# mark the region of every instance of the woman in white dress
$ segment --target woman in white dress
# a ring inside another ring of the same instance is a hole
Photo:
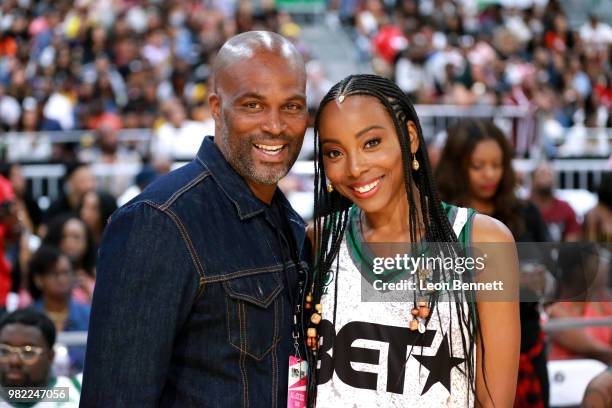
[[[519,351],[519,325],[518,300],[507,295],[514,292],[517,270],[512,235],[502,223],[472,210],[448,205],[440,201],[429,167],[421,127],[412,103],[392,81],[373,75],[354,75],[346,78],[331,89],[320,104],[315,123],[315,220],[308,232],[314,248],[313,274],[303,309],[310,312],[307,333],[310,369],[307,405],[321,407],[458,407],[479,406],[512,407],[515,392]],[[438,286],[433,283],[472,282],[486,280],[487,274],[462,273],[461,268],[427,262],[438,253],[444,259],[470,255],[472,243],[505,243],[507,259],[496,266],[506,281],[506,293],[495,301],[481,301],[478,293]]]

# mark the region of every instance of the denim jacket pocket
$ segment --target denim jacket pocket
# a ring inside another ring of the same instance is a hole
[[[228,280],[223,283],[226,294],[226,304],[228,339],[231,345],[257,360],[262,360],[280,338],[279,331],[279,325],[282,318],[282,299],[279,295],[283,291],[283,286],[280,280],[279,272],[273,271]]]

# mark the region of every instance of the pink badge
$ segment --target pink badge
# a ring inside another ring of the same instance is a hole
[[[290,354],[289,362],[288,385],[288,395],[287,408],[302,408],[306,407],[306,395],[307,381],[308,363],[304,360]]]

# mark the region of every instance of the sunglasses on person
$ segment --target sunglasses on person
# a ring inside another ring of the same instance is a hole
[[[26,364],[34,364],[38,359],[43,352],[43,348],[35,346],[27,345],[19,347],[10,346],[9,344],[0,343],[0,361],[5,362],[9,360],[14,353],[18,355],[22,362]]]

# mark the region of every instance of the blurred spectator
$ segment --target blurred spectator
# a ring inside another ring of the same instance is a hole
[[[512,63],[509,63],[506,68],[506,75],[508,78],[510,89],[503,99],[504,104],[513,105],[526,109],[527,115],[521,118],[513,119],[512,138],[515,154],[521,157],[525,157],[532,153],[530,149],[536,147],[536,141],[537,123],[534,116],[539,107],[539,86],[537,82],[537,73],[534,67],[530,64],[516,60]]]
[[[100,191],[89,191],[84,196],[81,204],[79,208],[79,216],[89,228],[93,235],[93,240],[96,246],[97,247],[101,239],[103,232],[112,213],[118,208],[116,200],[111,194]]]
[[[12,266],[6,257],[5,251],[7,244],[15,241],[20,235],[21,226],[19,221],[15,196],[10,182],[2,176],[0,176],[0,308],[5,308],[7,296],[12,286],[12,279],[11,274]]]
[[[377,74],[387,77],[391,77],[393,72],[393,63],[395,62],[397,54],[407,47],[407,41],[401,30],[394,25],[385,23],[371,40],[371,47],[373,55],[373,68]]]
[[[135,176],[133,185],[128,188],[118,199],[117,202],[120,207],[124,205],[143,191],[158,175],[158,174],[153,167],[147,165],[143,166],[139,173]]]
[[[97,187],[104,189],[115,195],[121,195],[129,185],[131,178],[123,168],[123,166],[138,165],[141,161],[141,156],[136,150],[130,149],[120,143],[117,128],[109,123],[102,123],[96,131],[95,145],[80,151],[79,160],[94,166],[100,164],[112,170],[108,175],[98,180]]]
[[[12,406],[21,406],[25,404],[29,407],[52,407],[77,408],[79,403],[81,383],[76,377],[55,376],[52,369],[55,354],[54,349],[56,337],[56,331],[52,322],[43,314],[32,309],[22,309],[4,316],[0,322],[0,379],[2,388],[0,399],[8,400],[7,392],[5,387],[30,387],[54,389],[58,387],[66,387],[67,401],[63,402],[47,402],[19,403]]]
[[[91,147],[82,150],[79,155],[79,159],[83,162],[91,164],[114,164],[139,163],[141,159],[138,153],[132,150],[129,150],[124,146],[120,144],[118,133],[118,128],[109,123],[102,123],[96,131],[96,135],[95,144]]]
[[[21,108],[17,99],[10,95],[6,93],[5,87],[0,83],[0,129],[7,130],[13,129],[17,127],[20,118],[21,112]]]
[[[27,279],[28,263],[32,253],[40,246],[41,239],[36,235],[41,221],[42,214],[35,200],[31,197],[26,185],[26,180],[22,173],[21,167],[17,164],[7,164],[1,167],[0,174],[5,177],[10,181],[15,193],[15,205],[18,219],[21,226],[21,231],[20,238],[5,246],[6,256],[12,266],[11,268],[12,284],[11,292],[18,294],[24,294],[27,287]],[[7,304],[8,311],[11,311],[20,304],[18,295],[15,304]],[[23,301],[27,303],[29,299],[26,297]]]
[[[76,277],[76,285],[73,292],[74,297],[83,303],[91,304],[91,299],[95,283],[95,268],[96,246],[91,231],[85,222],[75,215],[69,214],[56,216],[49,224],[47,233],[42,243],[58,248],[70,261]]]
[[[612,243],[612,172],[608,171],[602,174],[600,184],[597,192],[598,196],[598,204],[586,214],[583,225],[584,229],[584,239],[600,242]]]
[[[382,26],[388,21],[388,17],[385,12],[384,8],[384,4],[382,0],[368,0],[364,2],[362,10],[357,9],[355,13],[355,26],[357,38],[356,39],[356,45],[363,59],[371,57],[371,50],[370,43],[380,28]]]
[[[44,117],[42,113],[42,105],[34,98],[29,96],[24,99],[22,104],[23,112],[17,131],[22,132],[53,131],[62,130],[59,122],[55,120]]]
[[[307,75],[306,88],[306,96],[309,112],[314,113],[317,109],[321,101],[333,84],[326,76],[324,68],[321,62],[317,60],[313,60],[306,63],[306,71]]]
[[[42,116],[41,105],[37,103],[35,99],[31,97],[26,97],[23,102],[23,107],[21,119],[16,129],[17,133],[13,133],[8,135],[7,143],[9,147],[7,150],[7,160],[12,162],[21,161],[42,161],[47,160],[51,157],[52,151],[52,147],[48,135],[39,133],[41,131],[53,131],[62,130],[59,124],[56,120],[47,119]]]
[[[75,212],[84,195],[86,192],[95,190],[96,186],[96,179],[89,165],[80,162],[72,163],[66,165],[66,172],[64,176],[63,190],[59,198],[53,201],[45,213],[45,220],[47,222],[56,216],[64,213]]]
[[[54,92],[50,95],[44,107],[43,113],[47,119],[58,121],[63,130],[71,130],[76,128],[75,104],[76,94],[74,85],[72,79],[65,79],[56,87]]]
[[[51,246],[42,246],[32,257],[30,264],[30,290],[34,303],[34,309],[44,313],[50,318],[58,332],[67,331],[87,331],[91,307],[72,298],[72,294],[75,278],[74,272],[69,259],[57,249]],[[82,371],[85,354],[85,346],[75,346],[70,348],[71,365],[78,371]]]
[[[541,162],[533,172],[531,194],[530,199],[539,209],[547,225],[549,233],[553,241],[577,241],[580,237],[580,232],[581,228],[576,219],[576,215],[569,203],[559,199],[554,196],[554,170],[549,162]]]
[[[591,14],[588,22],[584,23],[580,28],[579,33],[582,40],[587,44],[599,50],[604,49],[612,43],[612,27],[606,23],[600,22],[595,14]]]
[[[547,228],[536,206],[531,203],[520,200],[515,194],[516,176],[512,166],[512,150],[505,136],[497,126],[490,122],[473,119],[464,119],[449,128],[444,148],[436,170],[436,178],[442,199],[475,209],[479,212],[490,215],[504,222],[513,233],[516,241],[535,242],[550,241]],[[467,180],[468,188],[464,187]]]
[[[516,242],[541,242],[550,241],[546,225],[536,206],[531,203],[519,199],[515,194],[516,176],[512,166],[512,150],[506,137],[499,128],[491,122],[472,119],[465,119],[448,128],[448,136],[435,172],[441,199],[449,203],[475,209],[480,213],[486,214],[498,219],[508,226]],[[534,302],[520,302],[521,334],[521,355],[519,367],[519,377],[515,405],[519,407],[536,406],[548,406],[549,390],[546,353],[538,303]]]
[[[161,71],[167,68],[168,63],[169,65],[171,54],[170,43],[164,32],[158,29],[150,32],[146,38],[144,47],[142,49],[142,56],[149,62],[151,66]]]
[[[163,103],[162,108],[164,119],[164,123],[158,127],[152,141],[151,151],[153,156],[174,159],[192,160],[195,156],[205,136],[214,134],[214,125],[210,123],[208,127],[201,123],[187,119],[186,113],[184,108],[177,99],[171,99]]]
[[[126,86],[123,78],[119,72],[112,64],[108,55],[102,50],[96,57],[94,61],[83,66],[82,71],[82,78],[86,84],[93,84],[94,91],[94,95],[102,100],[104,111],[111,111],[116,112],[119,108],[124,106],[127,102]],[[93,32],[100,33],[99,28],[95,28]]]
[[[42,213],[37,202],[31,194],[27,187],[27,182],[20,164],[14,163],[7,163],[0,167],[0,174],[11,182],[11,185],[15,194],[16,201],[20,222],[32,233],[37,233],[38,228],[42,221]]]
[[[191,116],[194,121],[202,123],[208,130],[208,131],[211,136],[214,132],[214,121],[210,107],[206,100],[198,103],[191,108]]]
[[[427,101],[430,96],[434,94],[434,80],[430,71],[425,69],[424,64],[428,50],[425,46],[425,39],[422,35],[421,37],[415,37],[413,44],[401,53],[397,62],[394,75],[398,86],[414,100]]]
[[[608,287],[608,275],[610,268],[607,251],[594,243],[583,242],[565,245],[559,248],[558,264],[561,270],[558,299],[565,300],[554,304],[548,310],[550,319],[561,318],[585,318],[612,317],[612,293]],[[590,358],[599,360],[609,365],[612,365],[612,326],[590,326],[582,329],[575,329],[551,332],[552,345],[549,359]]]

